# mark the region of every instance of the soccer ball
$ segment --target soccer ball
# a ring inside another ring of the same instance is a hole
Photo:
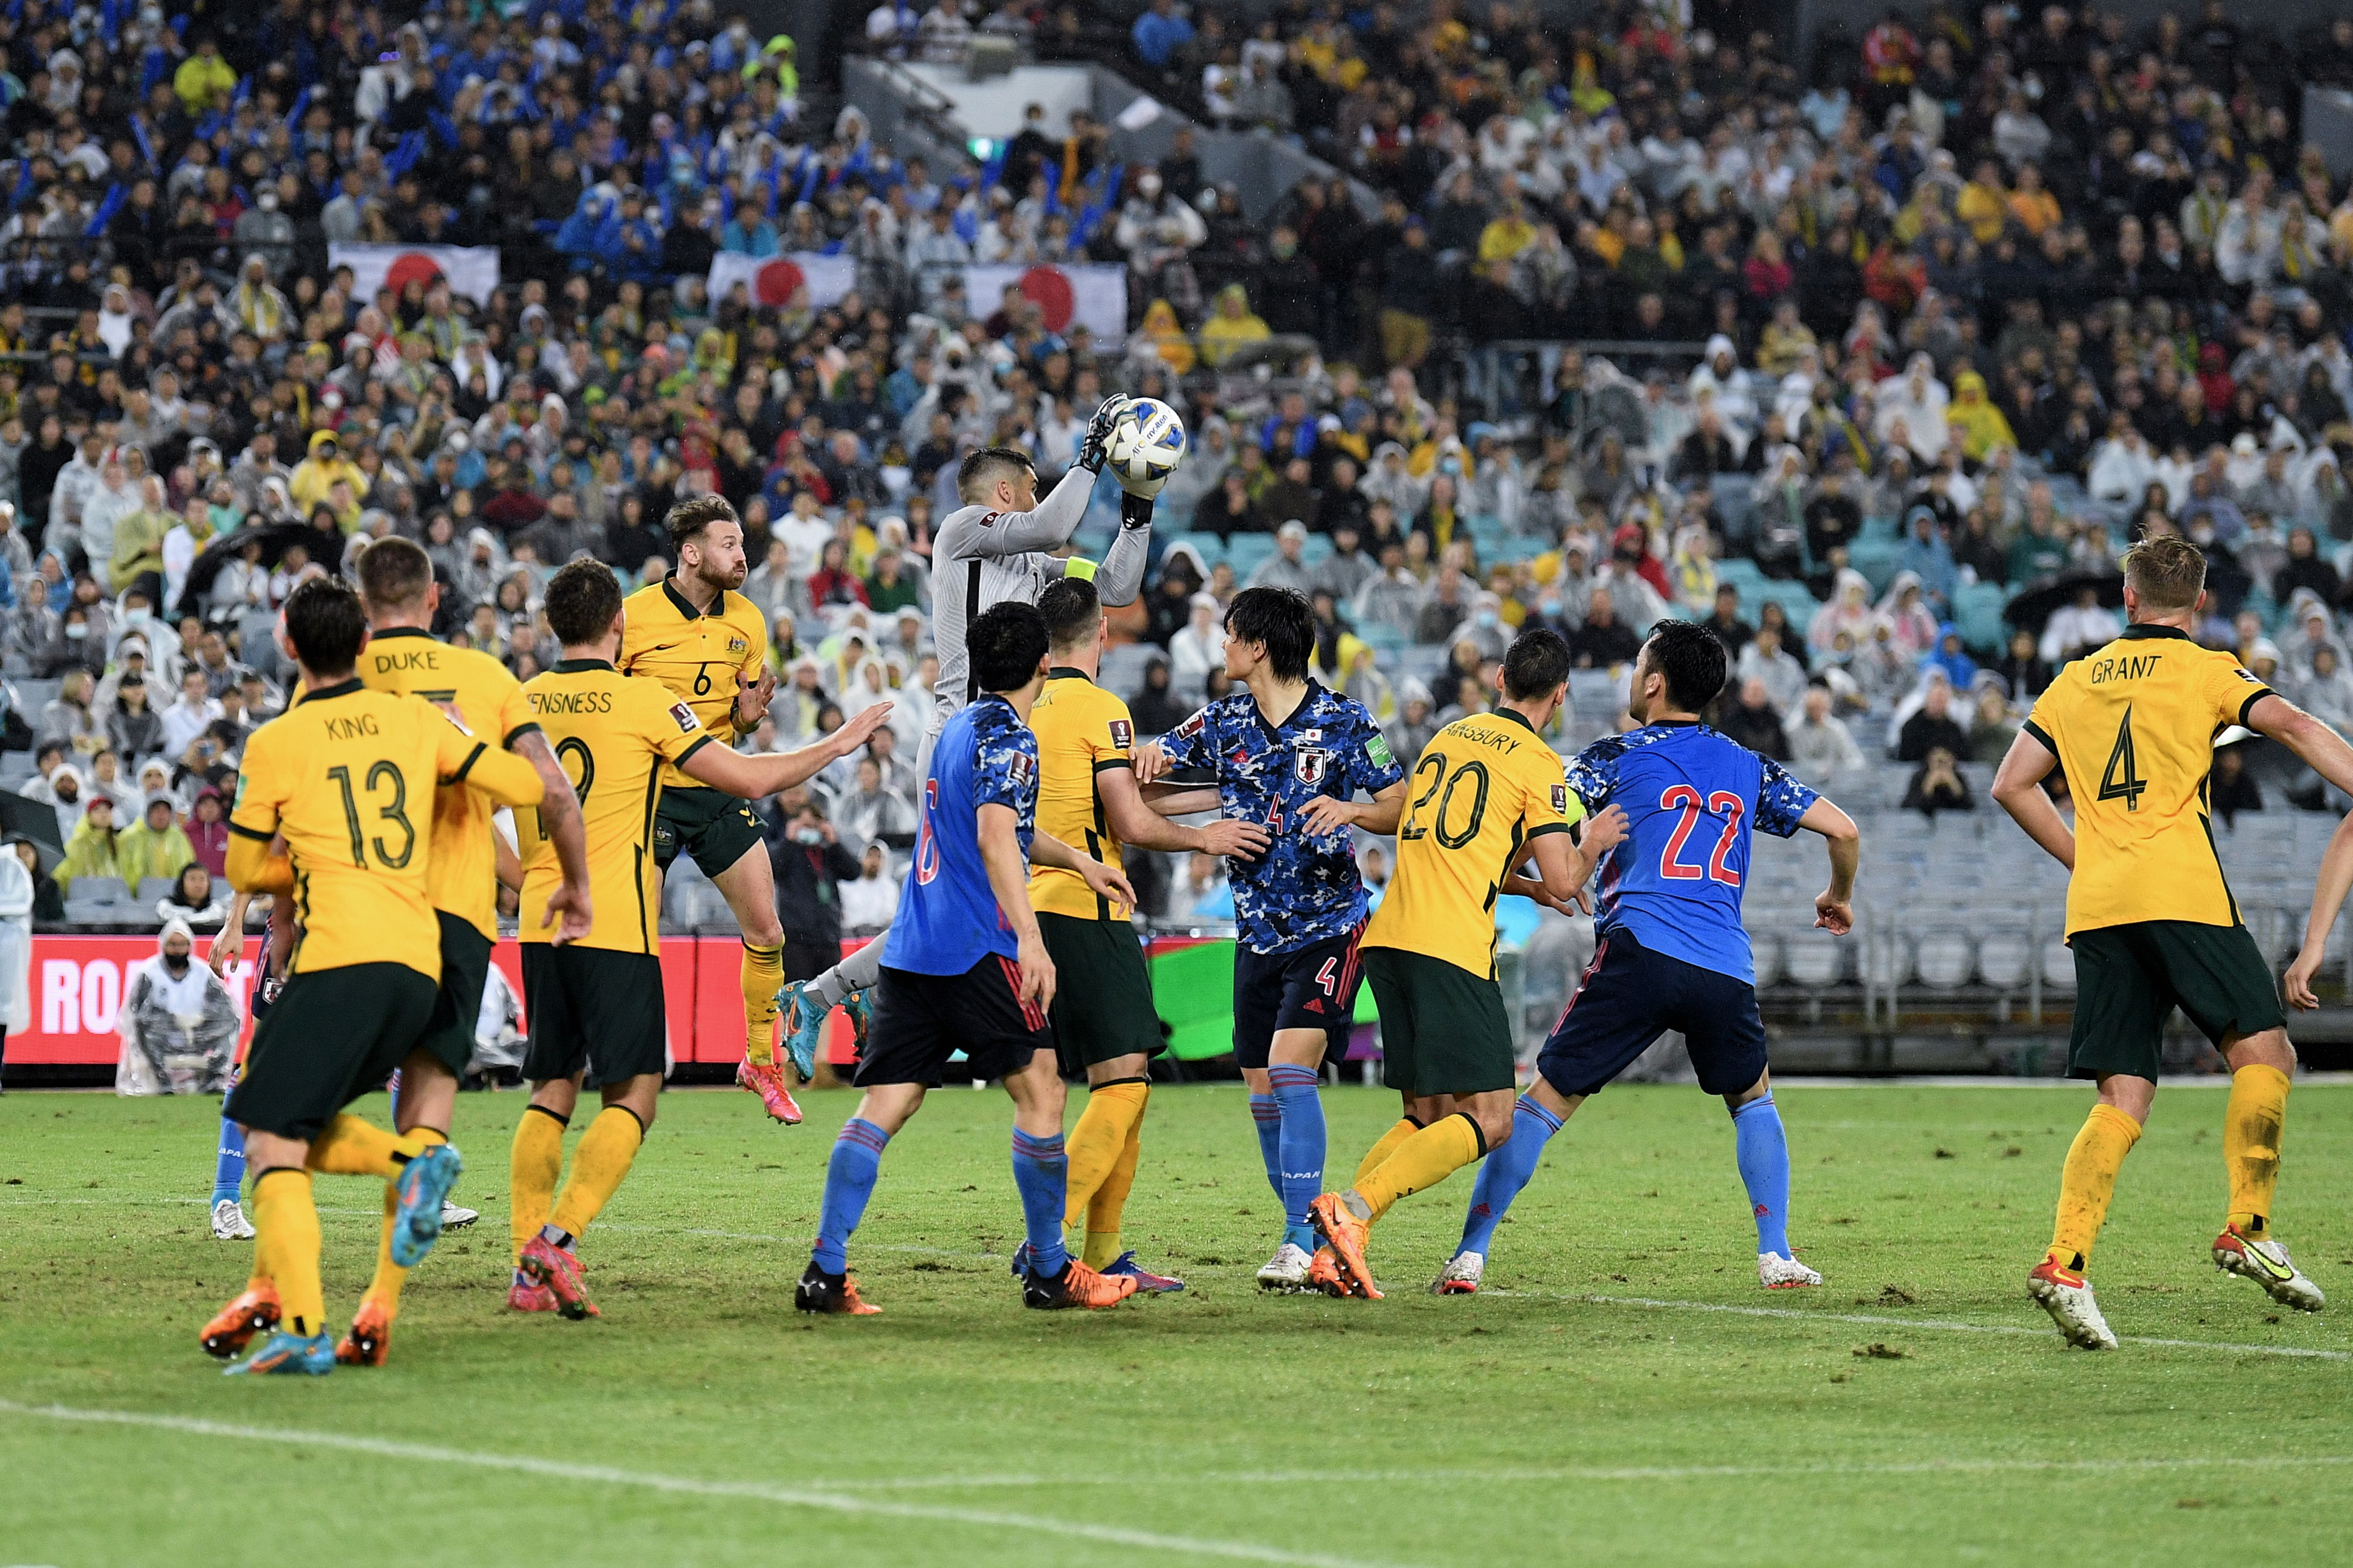
[[[1177,467],[1187,448],[1187,437],[1180,416],[1167,405],[1153,398],[1135,399],[1119,415],[1106,447],[1107,466],[1129,494],[1146,499],[1155,496]]]

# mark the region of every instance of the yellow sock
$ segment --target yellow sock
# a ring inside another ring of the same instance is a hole
[[[2230,1186],[2229,1223],[2252,1238],[2263,1235],[2275,1192],[2285,1105],[2291,1085],[2287,1074],[2267,1065],[2253,1065],[2235,1071],[2226,1108],[2223,1147]]]
[[[776,1026],[779,1011],[777,994],[784,984],[782,947],[759,947],[744,942],[739,973],[745,1018],[747,1058],[755,1065],[765,1065],[774,1061]]]
[[[315,1173],[375,1176],[396,1178],[407,1159],[430,1144],[417,1132],[403,1138],[347,1113],[339,1113],[312,1142],[305,1165]],[[436,1134],[432,1142],[447,1142]]]
[[[1124,1249],[1120,1239],[1124,1207],[1132,1187],[1140,1155],[1140,1137],[1143,1106],[1139,1104],[1135,1119],[1130,1122],[1120,1155],[1088,1203],[1082,1259],[1088,1267],[1099,1269],[1115,1261]],[[1147,1094],[1149,1086],[1139,1085]]]
[[[363,1299],[381,1305],[387,1321],[396,1317],[400,1297],[408,1270],[391,1261],[390,1245],[398,1207],[397,1183],[387,1181],[385,1190],[384,1211],[380,1230],[379,1248],[375,1273]],[[418,1128],[408,1136],[427,1147],[448,1142],[447,1137],[437,1129]]]
[[[322,1238],[309,1171],[280,1166],[262,1173],[255,1184],[254,1223],[258,1235],[258,1252],[266,1252],[280,1296],[283,1331],[307,1337],[322,1331],[324,1318],[320,1263]]]
[[[511,1149],[511,1231],[515,1261],[519,1263],[522,1250],[547,1222],[562,1165],[565,1120],[536,1106],[527,1106],[518,1123]]]
[[[548,1223],[575,1237],[582,1234],[612,1196],[626,1175],[643,1138],[643,1129],[635,1114],[619,1106],[607,1106],[593,1121],[575,1152],[572,1169]]]
[[[1122,1156],[1131,1131],[1142,1117],[1150,1089],[1147,1079],[1124,1079],[1091,1087],[1086,1107],[1066,1139],[1068,1171],[1064,1227],[1074,1229],[1089,1212],[1091,1202]]]
[[[1359,1185],[1389,1157],[1398,1146],[1422,1129],[1422,1124],[1409,1116],[1405,1116],[1390,1128],[1367,1152],[1360,1162],[1351,1184]]]
[[[2063,1183],[2049,1257],[2063,1267],[2079,1272],[2086,1267],[2093,1245],[2102,1226],[2124,1159],[2142,1134],[2141,1124],[2116,1107],[2095,1103],[2070,1148],[2063,1172]]]
[[[1440,1183],[1456,1170],[1479,1159],[1485,1152],[1483,1134],[1469,1113],[1459,1112],[1445,1117],[1402,1140],[1377,1169],[1354,1184],[1354,1190],[1369,1209],[1368,1220],[1377,1220],[1401,1197]]]

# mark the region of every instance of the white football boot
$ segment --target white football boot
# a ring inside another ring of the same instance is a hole
[[[1300,1292],[1307,1289],[1309,1269],[1313,1260],[1310,1254],[1296,1245],[1286,1241],[1257,1273],[1257,1281],[1262,1290],[1281,1292]]]
[[[1821,1277],[1817,1271],[1791,1258],[1766,1251],[1757,1256],[1757,1269],[1760,1285],[1767,1289],[1784,1289],[1814,1287],[1821,1284]]]
[[[1446,1295],[1476,1293],[1483,1276],[1483,1254],[1466,1250],[1451,1259],[1437,1279],[1430,1288],[1431,1293]]]
[[[212,1237],[219,1240],[252,1240],[257,1234],[236,1199],[221,1199],[213,1205],[211,1215]]]
[[[480,1219],[479,1211],[460,1206],[445,1199],[442,1205],[442,1226],[444,1230],[459,1229],[472,1226]]]
[[[2323,1310],[2327,1299],[2321,1289],[2294,1265],[2285,1248],[2274,1240],[2250,1238],[2229,1226],[2214,1241],[2211,1256],[2219,1268],[2256,1281],[2274,1300],[2299,1310],[2316,1313]]]
[[[2097,1307],[2089,1280],[2047,1258],[2030,1274],[2029,1295],[2044,1307],[2068,1342],[2089,1351],[2115,1351],[2119,1343]]]

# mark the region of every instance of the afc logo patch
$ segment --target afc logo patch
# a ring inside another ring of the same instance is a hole
[[[1300,749],[1293,756],[1293,773],[1298,782],[1311,786],[1320,784],[1325,777],[1332,753],[1321,749]]]
[[[682,700],[671,704],[668,711],[682,732],[692,733],[699,726],[699,721],[691,707]]]
[[[1114,749],[1124,751],[1130,749],[1134,742],[1134,727],[1132,721],[1125,720],[1113,720],[1109,722],[1110,737]]]
[[[1566,783],[1558,783],[1551,785],[1551,806],[1556,814],[1566,815],[1568,804],[1568,791]]]

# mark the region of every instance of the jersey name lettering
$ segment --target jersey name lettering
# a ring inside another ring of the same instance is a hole
[[[2155,673],[2164,656],[2152,654],[2130,656],[2102,659],[2092,665],[2089,675],[2090,683],[2096,686],[2115,680],[2141,679]]]
[[[331,717],[324,720],[322,727],[328,740],[344,741],[375,736],[381,733],[374,715],[362,715],[354,717]]]
[[[375,671],[380,675],[424,669],[439,669],[439,661],[431,651],[417,649],[378,653],[372,656]]]

